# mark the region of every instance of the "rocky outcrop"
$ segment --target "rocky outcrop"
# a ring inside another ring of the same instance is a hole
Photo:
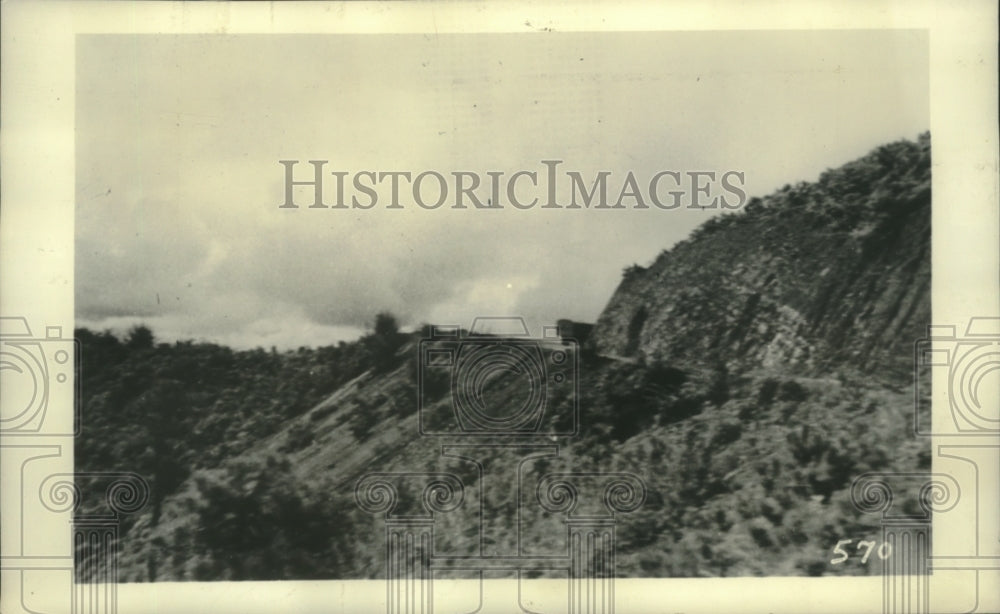
[[[600,353],[675,363],[724,363],[734,368],[770,368],[803,373],[821,373],[834,369],[859,370],[882,380],[901,381],[911,373],[913,344],[930,321],[930,138],[926,133],[915,142],[905,141],[882,146],[863,158],[823,174],[817,182],[788,186],[763,199],[751,199],[744,211],[711,219],[687,240],[660,254],[649,268],[629,267],[591,335],[592,349]]]

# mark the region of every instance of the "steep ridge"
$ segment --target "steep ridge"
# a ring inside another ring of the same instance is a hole
[[[641,477],[649,492],[642,508],[620,519],[616,569],[624,577],[878,574],[876,563],[830,566],[831,549],[839,539],[876,539],[877,519],[859,514],[850,501],[850,481],[866,471],[913,471],[929,469],[928,443],[911,437],[912,400],[907,388],[913,341],[930,318],[930,140],[926,134],[916,142],[893,143],[820,178],[750,202],[745,212],[715,218],[645,267],[630,267],[593,329],[562,320],[560,329],[589,335],[579,359],[580,392],[547,399],[547,412],[578,405],[582,427],[576,436],[543,439],[559,445],[559,457],[523,464],[526,477],[561,471],[624,471]],[[78,471],[134,470],[150,479],[152,504],[121,526],[119,571],[124,581],[378,578],[384,573],[383,526],[378,518],[359,509],[353,497],[357,479],[371,471],[446,471],[461,476],[467,496],[464,510],[497,509],[489,518],[500,529],[488,548],[511,548],[515,519],[502,488],[481,484],[475,466],[439,454],[443,438],[422,436],[418,427],[419,333],[371,335],[355,343],[313,350],[237,352],[210,344],[154,344],[151,335],[136,335],[122,343],[111,335],[77,331],[84,346],[83,382],[85,427],[75,449]],[[564,529],[555,517],[529,505],[521,510],[523,542],[539,553],[557,552]],[[477,522],[466,513],[443,519],[435,546],[441,552],[472,554]],[[509,373],[495,382],[490,397],[501,412],[523,399],[523,381]],[[447,423],[452,399],[446,377],[423,399]],[[499,448],[483,457],[487,465],[519,466],[512,452]]]
[[[804,374],[821,374],[835,368],[852,369],[899,384],[910,374],[912,345],[930,320],[930,139],[926,133],[916,142],[900,142],[882,146],[863,158],[822,175],[817,182],[789,186],[765,198],[751,200],[744,212],[712,219],[689,238],[661,254],[649,268],[631,267],[627,272],[598,321],[590,339],[596,352],[659,361],[705,364],[720,360],[732,368],[771,367]]]

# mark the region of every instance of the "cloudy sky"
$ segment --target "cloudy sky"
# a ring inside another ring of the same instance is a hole
[[[206,339],[239,347],[321,345],[360,335],[378,310],[391,310],[404,323],[467,323],[476,315],[522,315],[533,328],[564,316],[593,322],[616,287],[624,266],[647,263],[718,211],[685,209],[532,210],[423,209],[410,203],[401,210],[309,209],[300,187],[301,209],[283,209],[284,171],[278,160],[300,160],[297,179],[309,178],[308,159],[328,160],[326,171],[476,172],[529,170],[545,174],[540,160],[557,159],[586,178],[607,169],[612,199],[629,171],[646,180],[658,171],[742,171],[749,195],[763,195],[851,160],[884,142],[915,136],[929,127],[926,36],[910,31],[769,32],[553,33],[468,35],[80,35],[77,44],[76,325],[119,330],[143,321],[162,339]],[[568,185],[558,185],[558,200],[568,201]]]

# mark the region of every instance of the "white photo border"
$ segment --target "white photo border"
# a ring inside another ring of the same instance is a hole
[[[963,329],[972,318],[1000,316],[998,246],[997,7],[991,2],[745,2],[726,0],[710,3],[681,2],[665,8],[636,3],[375,3],[4,2],[2,24],[2,207],[0,211],[0,315],[24,317],[35,337],[67,338],[74,328],[75,38],[84,33],[253,33],[526,32],[544,28],[559,31],[881,29],[915,29],[929,31],[933,162],[932,311],[935,323]],[[69,514],[35,514],[36,494],[47,477],[72,471],[72,398],[57,390],[49,400],[49,410],[63,417],[53,430],[20,437],[4,432],[0,445],[2,478],[2,611],[67,612],[73,610],[72,558],[70,554]],[[995,432],[961,436],[952,432],[941,392],[947,389],[947,372],[934,374],[933,472],[950,476],[962,486],[959,504],[934,516],[934,574],[929,577],[930,612],[1000,611],[1000,519],[997,473],[1000,444]],[[877,577],[616,580],[618,612],[882,612],[883,578]],[[102,611],[128,613],[150,612],[377,611],[384,607],[384,581],[122,584]]]

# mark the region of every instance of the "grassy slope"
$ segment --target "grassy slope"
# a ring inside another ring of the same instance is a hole
[[[149,507],[125,523],[120,572],[126,580],[253,579],[378,577],[383,569],[381,523],[358,509],[352,498],[356,479],[369,471],[449,471],[462,477],[466,487],[465,511],[479,508],[480,488],[473,465],[439,456],[440,439],[420,437],[417,431],[416,335],[392,341],[400,350],[390,362],[376,360],[371,340],[318,350],[237,352],[209,344],[152,344],[136,338],[124,343],[106,334],[77,331],[84,345],[83,381],[85,428],[76,450],[80,470],[132,470],[150,478],[153,494]],[[560,441],[560,456],[525,465],[528,480],[553,471],[623,471],[639,475],[650,489],[644,507],[620,519],[617,570],[627,576],[804,575],[878,573],[877,561],[830,566],[831,548],[840,539],[878,539],[877,519],[860,515],[849,502],[850,480],[866,471],[928,469],[929,449],[909,436],[912,402],[900,362],[870,361],[862,378],[854,357],[884,355],[882,330],[852,340],[849,348],[829,347],[839,325],[864,329],[864,308],[854,318],[819,322],[809,342],[815,354],[808,365],[758,360],[752,334],[739,339],[740,366],[669,351],[670,343],[647,342],[654,351],[627,362],[593,355],[581,356],[581,434]],[[697,233],[679,253],[699,253],[743,226],[758,228],[757,218],[776,215],[774,207],[802,207],[821,217],[831,203],[798,202],[818,190],[804,186],[765,199],[763,207]],[[827,288],[824,309],[809,313],[808,275],[790,274],[783,296],[798,296],[808,317],[859,309],[879,284],[873,272],[860,290],[853,280],[816,282]],[[835,207],[829,224],[854,225],[861,251],[875,249],[871,234],[891,231],[891,211],[865,208],[882,200],[861,197],[856,205]],[[488,552],[512,548],[516,534],[509,492],[493,482],[481,488],[494,540],[483,544]],[[529,497],[523,500],[523,545],[534,552],[554,552],[560,547],[561,525]],[[460,512],[442,519],[437,550],[472,555],[479,546],[475,514]],[[922,263],[894,264],[892,254],[869,256],[903,288],[906,274],[922,276]],[[491,399],[501,404],[518,400],[523,382],[512,376],[495,383]],[[825,175],[826,186],[856,180],[875,167],[866,162]],[[511,466],[517,457],[509,450],[484,451],[489,464]],[[905,172],[895,179],[898,189],[926,182],[923,174]],[[907,302],[928,300],[927,289],[900,293]],[[905,163],[916,146],[896,147]],[[434,399],[437,406],[451,402],[442,389]],[[765,309],[753,325],[771,323]],[[711,346],[714,342],[694,339],[689,347]],[[879,164],[899,168],[881,152]],[[689,325],[684,335],[706,334]],[[789,311],[775,302],[773,314]]]

